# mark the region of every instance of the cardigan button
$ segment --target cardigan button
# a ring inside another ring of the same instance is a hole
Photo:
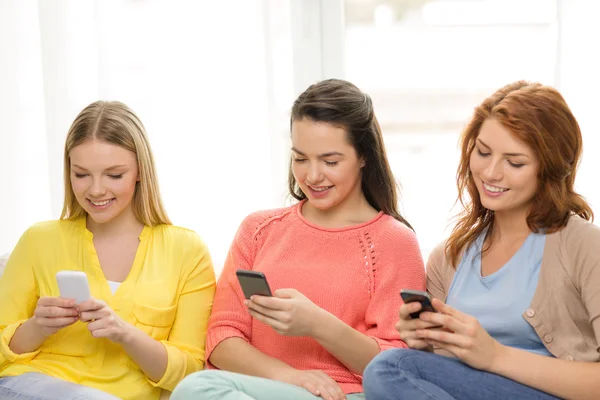
[[[531,318],[535,316],[535,310],[531,308],[530,308],[526,310],[526,315]]]
[[[544,337],[544,341],[547,343],[551,343],[553,339],[553,338],[550,334],[546,334]]]
[[[569,355],[569,356],[566,357],[566,360],[569,361],[574,361],[574,358],[573,357]]]

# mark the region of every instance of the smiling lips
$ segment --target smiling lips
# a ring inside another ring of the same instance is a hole
[[[99,201],[93,201],[88,199],[89,203],[95,208],[104,208],[110,204],[116,199],[113,198],[111,199],[110,199]]]
[[[497,197],[508,191],[509,189],[496,186],[490,185],[482,181],[483,186],[485,194],[492,197]]]

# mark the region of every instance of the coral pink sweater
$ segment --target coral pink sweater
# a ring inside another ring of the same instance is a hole
[[[359,225],[336,229],[328,229],[316,226],[304,219],[300,212],[302,203],[287,208],[254,213],[246,218],[237,232],[218,283],[212,314],[209,321],[206,349],[207,360],[218,343],[228,338],[236,337],[242,338],[264,353],[283,361],[295,368],[303,370],[322,370],[339,383],[345,393],[362,392],[362,377],[353,373],[312,338],[282,336],[266,325],[251,318],[243,303],[244,297],[235,274],[236,269],[257,270],[265,274],[273,291],[282,288],[295,288],[317,305],[331,313],[350,326],[376,340],[382,350],[405,346],[394,327],[398,319],[398,309],[401,304],[399,292],[402,288],[425,290],[425,277],[423,261],[415,235],[410,229],[390,216],[380,212],[374,219]],[[251,363],[253,360],[240,360],[240,363]]]

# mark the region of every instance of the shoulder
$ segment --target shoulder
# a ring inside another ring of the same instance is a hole
[[[377,232],[381,241],[401,247],[405,245],[413,246],[417,245],[417,237],[414,231],[404,224],[391,216],[384,214],[377,225]]]
[[[46,240],[50,238],[63,237],[70,234],[79,234],[78,230],[81,230],[81,222],[78,218],[74,220],[66,219],[64,220],[55,220],[40,222],[37,223],[28,228],[23,235],[23,238],[27,238],[29,240]]]
[[[558,241],[563,254],[573,261],[573,265],[576,267],[580,266],[583,262],[592,260],[596,262],[600,261],[600,254],[597,250],[600,245],[600,227],[578,216],[571,216],[566,226],[557,232],[549,235],[555,237]]]
[[[297,204],[289,207],[265,210],[257,211],[246,216],[240,225],[238,230],[237,237],[254,238],[264,233],[268,226],[275,222],[289,223],[291,219],[296,211]]]
[[[445,251],[446,241],[442,241],[435,246],[430,253],[427,262],[427,268],[429,269],[431,265],[433,268],[441,266],[446,260],[446,256]]]
[[[562,243],[570,245],[587,245],[592,244],[597,246],[600,242],[600,227],[578,216],[571,216],[569,219],[567,224],[564,228],[557,232],[559,234]]]
[[[150,227],[156,242],[156,238],[160,238],[164,245],[170,247],[174,245],[182,247],[201,249],[206,247],[205,243],[197,233],[190,229],[174,225],[161,224],[151,227]]]

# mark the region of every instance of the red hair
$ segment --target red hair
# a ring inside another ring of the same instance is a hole
[[[538,188],[527,218],[527,224],[534,233],[543,228],[548,234],[557,231],[566,226],[570,215],[578,215],[587,220],[593,220],[593,213],[589,205],[583,197],[574,191],[575,176],[582,150],[582,139],[580,127],[561,94],[554,88],[536,83],[518,81],[502,88],[486,99],[475,109],[474,114],[461,136],[461,157],[456,176],[459,196],[457,200],[462,204],[463,210],[456,218],[457,222],[445,246],[446,255],[451,264],[456,268],[461,253],[473,243],[485,229],[493,225],[494,212],[482,206],[478,191],[470,173],[470,157],[483,122],[492,117],[513,133],[515,137],[529,146],[539,158]]]

